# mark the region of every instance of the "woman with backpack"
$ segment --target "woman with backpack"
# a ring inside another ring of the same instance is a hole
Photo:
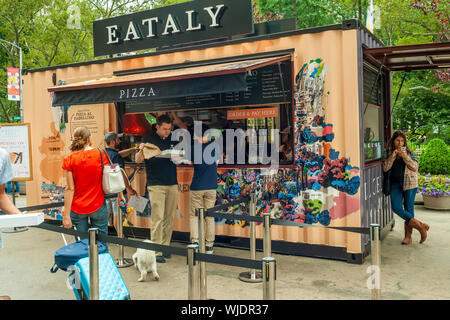
[[[401,243],[406,245],[412,242],[412,233],[413,229],[418,230],[421,236],[420,243],[423,243],[427,237],[428,225],[414,218],[414,201],[418,186],[418,160],[417,156],[408,146],[406,136],[401,130],[396,130],[387,144],[386,155],[383,161],[383,171],[386,173],[385,178],[390,190],[391,206],[393,211],[404,220],[405,237]]]
[[[102,187],[102,158],[104,166],[109,164],[108,158],[105,151],[92,147],[91,134],[88,128],[84,127],[77,127],[73,134],[73,139],[70,147],[71,153],[64,158],[62,166],[66,182],[64,202],[63,225],[66,228],[71,228],[73,224],[78,231],[87,231],[90,227],[99,229],[99,233],[108,234],[108,212]]]

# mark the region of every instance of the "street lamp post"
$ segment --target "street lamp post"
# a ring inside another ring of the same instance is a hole
[[[20,99],[20,122],[23,122],[23,103],[22,82],[22,48],[17,45],[14,43],[1,39],[0,38],[0,42],[3,42],[13,46],[19,49],[19,77]],[[29,229],[26,227],[13,227],[15,228],[3,230],[3,232],[10,233],[26,231]],[[12,184],[12,197],[14,205],[16,204],[15,201],[15,187],[13,183]]]
[[[19,77],[20,97],[20,122],[23,122],[23,101],[22,82],[22,48],[14,43],[1,39],[0,38],[0,42],[3,42],[13,46],[19,49]]]

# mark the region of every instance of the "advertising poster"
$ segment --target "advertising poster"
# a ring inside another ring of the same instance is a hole
[[[9,67],[7,69],[7,84],[8,100],[15,101],[20,101],[20,81],[19,68],[15,68]]]
[[[8,151],[9,153],[14,175],[14,181],[21,181],[32,180],[31,149],[30,127],[29,123],[17,123],[13,124],[0,124],[0,147]]]

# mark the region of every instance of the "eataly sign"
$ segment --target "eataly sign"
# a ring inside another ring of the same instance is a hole
[[[187,22],[187,28],[183,30],[177,21],[176,17],[169,13],[166,20],[164,30],[161,34],[164,36],[179,33],[183,31],[189,32],[201,30],[204,26],[196,21],[197,12],[193,10],[185,11]],[[150,18],[142,19],[141,24],[147,32],[143,36],[141,29],[133,21],[129,21],[127,32],[125,34],[123,41],[138,40],[144,37],[149,38],[156,37],[156,24],[162,22],[159,17],[152,17]],[[221,26],[220,23],[219,17],[225,6],[223,3],[214,7],[212,6],[203,8],[208,14],[211,19],[210,28],[216,28]],[[108,40],[107,44],[119,43],[120,39],[117,33],[118,29],[118,25],[112,25],[106,27],[108,34]]]
[[[136,51],[145,49],[165,47],[214,39],[224,39],[233,36],[253,33],[252,0],[196,0],[174,5],[101,20],[93,21],[94,55],[110,55],[115,53]]]

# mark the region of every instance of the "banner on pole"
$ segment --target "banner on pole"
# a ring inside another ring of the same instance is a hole
[[[8,100],[15,101],[20,101],[20,74],[19,76],[20,71],[19,68],[15,68],[9,67],[7,69],[7,86]]]

